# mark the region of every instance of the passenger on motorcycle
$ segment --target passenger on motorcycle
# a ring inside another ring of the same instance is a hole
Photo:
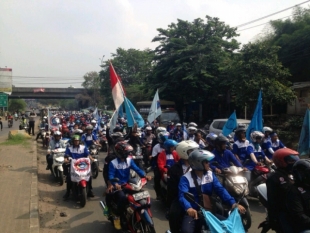
[[[298,152],[288,148],[284,148],[276,151],[273,155],[272,159],[277,168],[274,173],[271,173],[267,179],[266,184],[267,189],[268,207],[268,212],[269,224],[273,230],[277,231],[281,231],[281,230],[285,233],[293,232],[293,231],[287,222],[288,213],[285,204],[288,189],[291,188],[293,181],[288,177],[292,173],[292,169],[295,162],[299,160]]]
[[[249,146],[249,142],[246,138],[246,129],[243,125],[239,125],[236,130],[235,133],[235,135],[237,139],[234,143],[233,146],[233,153],[239,161],[243,164],[246,159],[247,153],[247,147]]]
[[[75,119],[72,115],[69,119],[69,123],[68,121],[67,126],[68,127],[70,131],[72,131],[75,124]]]
[[[183,140],[183,132],[181,128],[181,124],[179,123],[178,123],[174,126],[176,126],[175,128],[170,135],[170,138],[178,142],[184,141]]]
[[[190,140],[180,142],[177,146],[176,150],[180,158],[180,160],[176,163],[168,170],[167,197],[167,207],[170,207],[168,216],[169,222],[170,231],[173,233],[180,233],[180,225],[179,220],[183,218],[184,211],[180,205],[178,198],[178,194],[179,190],[178,188],[179,182],[182,176],[186,173],[191,170],[190,165],[188,159],[190,153],[194,150],[199,148],[199,145],[197,143]]]
[[[93,130],[92,133],[97,136],[99,133],[99,129],[97,123],[97,121],[93,119],[92,121],[91,119],[91,125],[93,126]]]
[[[204,138],[203,140],[201,133],[199,132],[197,132],[195,133],[195,137],[194,141],[198,144],[199,144],[200,149],[205,149],[206,145],[205,144]]]
[[[138,168],[134,162],[129,156],[133,151],[133,147],[123,140],[115,144],[115,151],[117,158],[111,161],[109,168],[109,179],[107,191],[109,193],[113,191],[113,189],[118,190],[114,194],[117,200],[118,205],[117,207],[121,220],[121,225],[123,230],[127,229],[126,218],[126,208],[128,203],[127,198],[125,193],[122,189],[122,185],[127,183],[130,177],[130,169],[134,170],[141,178],[144,177],[150,180],[152,177],[146,176],[145,172]],[[112,196],[108,195],[107,194],[106,199],[107,205],[110,206]],[[118,177],[118,181],[114,181],[112,180]]]
[[[93,158],[91,157],[87,148],[85,145],[80,145],[80,136],[78,135],[74,135],[72,139],[73,139],[73,145],[70,146],[66,148],[65,155],[65,163],[68,164],[70,163],[69,158],[69,157],[73,159],[85,158],[87,157],[91,160],[93,160]],[[66,199],[70,196],[70,192],[72,185],[70,173],[67,168],[67,173],[68,171],[66,178],[67,188],[66,193],[64,196],[65,200]],[[92,178],[91,176],[87,184],[88,191],[87,196],[90,197],[94,197],[94,195],[92,191]]]
[[[88,148],[92,145],[95,144],[99,144],[97,136],[93,133],[93,127],[92,125],[88,125],[86,128],[86,133],[82,135],[81,141],[82,141],[87,148]]]
[[[219,135],[219,136],[215,138],[215,143],[214,141],[215,148],[212,152],[214,155],[214,159],[212,159],[210,166],[213,171],[217,173],[221,173],[222,170],[231,166],[231,163],[238,167],[243,167],[241,163],[239,162],[231,151],[226,149],[226,147],[228,140],[225,136],[221,135]],[[217,163],[212,163],[215,162]]]
[[[267,149],[267,145],[268,141],[271,141],[270,135],[273,131],[273,129],[267,126],[265,126],[262,131],[264,135],[264,140],[262,146],[262,148],[265,154],[266,154]]]
[[[187,134],[187,139],[185,140],[190,140],[194,141],[195,139],[195,133],[197,132],[197,128],[192,126],[191,126],[187,128],[188,136]]]
[[[145,132],[142,136],[142,141],[143,145],[148,146],[146,145],[151,145],[153,140],[155,139],[155,135],[152,132],[152,128],[149,126],[148,125],[145,129],[146,133]]]
[[[161,178],[165,181],[167,181],[167,176],[168,168],[169,168],[179,161],[180,158],[175,150],[175,146],[176,147],[178,143],[175,141],[171,139],[166,139],[163,145],[164,149],[158,156],[158,158],[157,162],[160,173]]]
[[[270,135],[270,141],[267,142],[266,147],[266,156],[270,159],[271,159],[273,154],[275,154],[273,153],[279,149],[284,148],[285,148],[284,144],[278,139],[277,133],[273,132]]]
[[[286,204],[289,217],[288,219],[293,229],[293,233],[310,233],[310,160],[299,160],[294,164],[292,172],[294,177],[294,184],[288,191],[286,198]]]
[[[53,139],[50,140],[47,152],[46,159],[47,165],[46,170],[49,170],[51,168],[53,161],[53,159],[52,154],[53,150],[60,148],[66,148],[66,143],[60,139],[62,135],[60,131],[56,131],[54,134],[54,135]]]
[[[199,219],[198,216],[199,207],[194,203],[187,201],[184,196],[184,193],[188,192],[194,195],[196,202],[200,203],[201,205],[209,208],[207,201],[211,195],[215,192],[221,199],[225,203],[233,208],[237,207],[240,212],[244,213],[245,211],[244,207],[236,203],[233,197],[231,197],[224,187],[220,183],[214,174],[210,170],[210,161],[215,157],[211,152],[204,150],[195,150],[189,154],[189,161],[192,171],[185,174],[181,177],[179,185],[179,201],[183,209],[186,213],[183,218],[181,228],[181,232],[192,233],[197,232],[201,229],[204,219]]]
[[[175,125],[174,127],[174,122],[170,121],[169,120],[168,125],[166,128],[166,131],[170,133],[173,129],[174,131]]]

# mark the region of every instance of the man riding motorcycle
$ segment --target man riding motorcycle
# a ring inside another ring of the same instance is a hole
[[[214,192],[221,198],[223,202],[227,204],[233,208],[238,208],[240,212],[244,213],[245,211],[244,207],[236,203],[233,197],[231,197],[224,187],[220,183],[216,177],[212,172],[209,165],[210,161],[215,157],[211,152],[204,150],[195,150],[189,154],[189,161],[192,171],[185,174],[181,177],[179,185],[179,201],[183,209],[186,213],[183,218],[181,228],[181,232],[191,233],[198,232],[200,230],[204,220],[198,218],[198,213],[199,207],[194,203],[187,201],[185,197],[184,198],[184,193],[188,192],[194,195],[195,200],[203,206],[205,206],[206,202],[202,200],[210,199],[208,198]]]
[[[109,193],[114,189],[119,190],[113,194],[116,197],[118,205],[117,208],[119,216],[120,214],[121,225],[123,230],[127,230],[126,217],[126,208],[128,203],[126,195],[122,189],[122,185],[128,182],[130,175],[130,169],[133,169],[141,178],[144,177],[150,180],[152,177],[146,176],[145,172],[138,168],[134,162],[129,156],[133,151],[133,147],[123,140],[115,144],[115,151],[117,158],[111,161],[109,168],[109,179],[107,191]],[[107,194],[106,199],[107,205],[109,206],[111,202],[111,196]],[[118,178],[118,181],[113,181],[114,178]]]
[[[273,132],[270,135],[270,141],[267,142],[266,147],[266,156],[271,159],[273,154],[275,154],[273,153],[279,149],[284,148],[285,148],[284,144],[278,139],[277,133]]]
[[[47,165],[46,170],[49,170],[51,168],[53,161],[53,159],[52,154],[53,150],[60,148],[66,148],[66,143],[60,139],[62,135],[60,131],[56,131],[54,134],[54,135],[53,139],[50,140],[47,152],[46,159]]]
[[[241,125],[239,125],[236,130],[235,133],[235,135],[237,139],[234,143],[233,146],[233,153],[240,162],[242,163],[246,160],[247,152],[247,147],[249,146],[249,142],[250,141],[246,140],[246,130],[245,126]]]
[[[299,160],[299,155],[297,151],[292,150],[288,148],[284,148],[276,151],[273,155],[272,159],[275,164],[277,168],[274,173],[271,173],[266,182],[268,203],[268,213],[269,223],[270,227],[274,230],[286,233],[293,232],[291,228],[287,222],[288,213],[285,204],[286,199],[288,189],[292,187],[292,180],[288,177],[292,173],[292,169],[295,162]]]
[[[178,142],[181,142],[183,139],[183,132],[181,126],[181,125],[182,124],[178,123],[174,126],[176,126],[172,131],[171,136],[170,134],[170,138]]]
[[[86,128],[86,133],[82,135],[82,136],[81,140],[88,149],[90,146],[94,144],[98,144],[99,143],[98,140],[97,136],[93,133],[93,127],[92,125],[88,125]]]
[[[185,173],[191,170],[190,165],[188,161],[189,154],[194,150],[199,148],[199,146],[196,142],[190,140],[179,142],[176,148],[176,152],[181,159],[171,167],[168,171],[167,176],[168,174],[167,191],[167,206],[170,207],[168,216],[169,222],[170,231],[173,233],[179,233],[180,227],[179,220],[183,218],[184,212],[179,202],[178,198],[178,194],[179,190],[178,187],[180,179]]]

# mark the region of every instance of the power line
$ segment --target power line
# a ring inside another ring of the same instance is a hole
[[[250,21],[246,23],[240,24],[242,25],[234,26],[238,28],[241,27],[248,25],[261,20],[272,16],[283,12],[293,8],[300,5],[304,4],[308,2],[310,2],[310,0],[308,0],[304,2],[298,4],[285,9],[279,11],[268,15],[254,20]]]

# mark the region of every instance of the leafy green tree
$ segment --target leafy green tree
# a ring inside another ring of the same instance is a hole
[[[88,104],[95,106],[98,106],[102,104],[102,98],[100,95],[100,80],[98,72],[94,71],[90,72],[89,72],[84,75],[84,81],[82,84],[86,91],[85,93],[79,96],[80,98],[84,97],[88,100]]]
[[[20,99],[9,99],[8,106],[8,108],[9,112],[14,113],[15,111],[19,111],[21,112],[25,110],[27,105],[25,101],[26,100]]]
[[[154,38],[152,42],[159,42],[160,45],[155,49],[154,66],[153,71],[148,78],[147,90],[155,91],[158,87],[161,98],[175,101],[177,110],[183,120],[183,107],[185,102],[192,101],[206,101],[209,103],[215,100],[218,92],[215,88],[219,82],[222,75],[233,56],[233,51],[239,48],[238,42],[233,38],[237,36],[236,28],[232,28],[217,18],[206,16],[206,20],[199,18],[191,22],[178,19],[178,22],[170,24],[167,29],[158,28],[159,35]]]
[[[126,96],[130,99],[132,103],[136,103],[137,101],[144,100],[150,97],[146,94],[143,91],[146,82],[146,78],[151,72],[153,67],[152,63],[152,59],[154,55],[153,51],[149,49],[142,50],[133,49],[133,48],[126,50],[122,48],[118,48],[115,53],[112,54],[112,58],[110,61],[106,61],[101,65],[102,69],[100,73],[101,85],[101,94],[104,98],[105,105],[109,105],[110,108],[114,108],[114,105],[111,93],[110,75],[109,66],[111,61],[116,72],[120,78],[126,93]]]
[[[284,68],[278,58],[277,53],[280,47],[274,46],[270,46],[269,44],[262,42],[252,43],[244,45],[239,54],[231,65],[231,70],[229,78],[225,81],[227,86],[231,87],[233,95],[235,96],[235,103],[239,106],[244,106],[252,102],[256,103],[258,93],[261,88],[263,89],[263,103],[267,105],[281,104],[285,104],[292,101],[295,97],[295,96],[291,88],[290,89],[291,83],[287,80],[290,75],[288,69]]]
[[[279,46],[281,49],[278,50],[279,61],[281,61],[284,67],[288,68],[291,74],[290,81],[295,82],[305,81],[309,81],[310,69],[310,9],[306,8],[296,7],[293,12],[293,17],[289,18],[285,20],[278,20],[270,22],[271,28],[273,29],[271,34],[267,35],[264,39],[266,41],[271,45]]]

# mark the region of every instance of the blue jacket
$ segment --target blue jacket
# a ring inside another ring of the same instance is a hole
[[[222,186],[216,177],[211,171],[206,171],[201,180],[198,176],[197,181],[198,185],[202,185],[201,186],[202,193],[211,196],[214,191],[221,199],[225,204],[232,206],[235,202],[234,198],[230,196],[226,189]],[[182,207],[185,211],[190,208],[195,208],[193,209],[199,210],[199,208],[195,203],[191,203],[186,200],[184,196],[184,193],[189,192],[193,194],[197,203],[199,203],[199,198],[192,176],[192,172],[188,172],[182,176],[179,183],[179,201]]]
[[[66,148],[65,155],[69,155],[68,156],[73,158],[74,159],[84,158],[88,156],[89,154],[89,152],[86,146],[82,145],[79,145],[79,147],[74,147],[73,145],[71,146]]]
[[[110,164],[109,163],[108,176],[109,180],[110,180],[114,178],[118,178],[120,180],[117,182],[110,182],[114,185],[115,183],[122,184],[127,183],[130,177],[130,169],[132,169],[141,177],[145,177],[145,172],[143,171],[138,167],[137,166],[132,159],[133,158],[127,158],[126,161],[122,162],[121,161],[119,158],[115,158],[117,159],[112,160]]]
[[[89,146],[93,145],[93,141],[96,141],[97,140],[97,136],[96,135],[92,133],[91,135],[87,135],[86,132],[84,135],[83,133],[81,140],[84,144],[85,145],[88,147],[91,147]]]
[[[237,154],[240,160],[243,162],[245,161],[247,154],[247,150],[246,150],[249,144],[249,142],[247,139],[245,142],[241,142],[238,140],[234,142],[233,147],[233,151],[232,149],[233,154]]]
[[[251,143],[247,148],[247,158],[250,159],[250,162],[245,165],[245,166],[248,170],[252,171],[256,165],[252,160],[250,156],[251,153],[253,153],[258,161],[262,159],[265,160],[265,155],[261,147],[259,145],[258,149],[255,149],[255,146]]]
[[[211,165],[212,170],[215,170],[215,167],[221,169],[227,168],[231,166],[230,162],[232,162],[235,166],[239,167],[243,167],[240,162],[236,159],[235,155],[229,150],[225,150],[221,156],[221,153],[219,151],[215,150],[214,150],[211,152],[215,155],[214,159],[210,162],[212,163],[212,161],[216,161],[219,164],[217,165]]]
[[[266,152],[265,152],[267,157],[270,159],[272,159],[273,154],[269,152],[269,150],[267,149],[271,148],[272,148],[272,149],[274,152],[279,149],[281,148],[285,148],[284,144],[279,140],[275,141],[277,142],[272,142],[271,140],[267,142],[266,147]]]

